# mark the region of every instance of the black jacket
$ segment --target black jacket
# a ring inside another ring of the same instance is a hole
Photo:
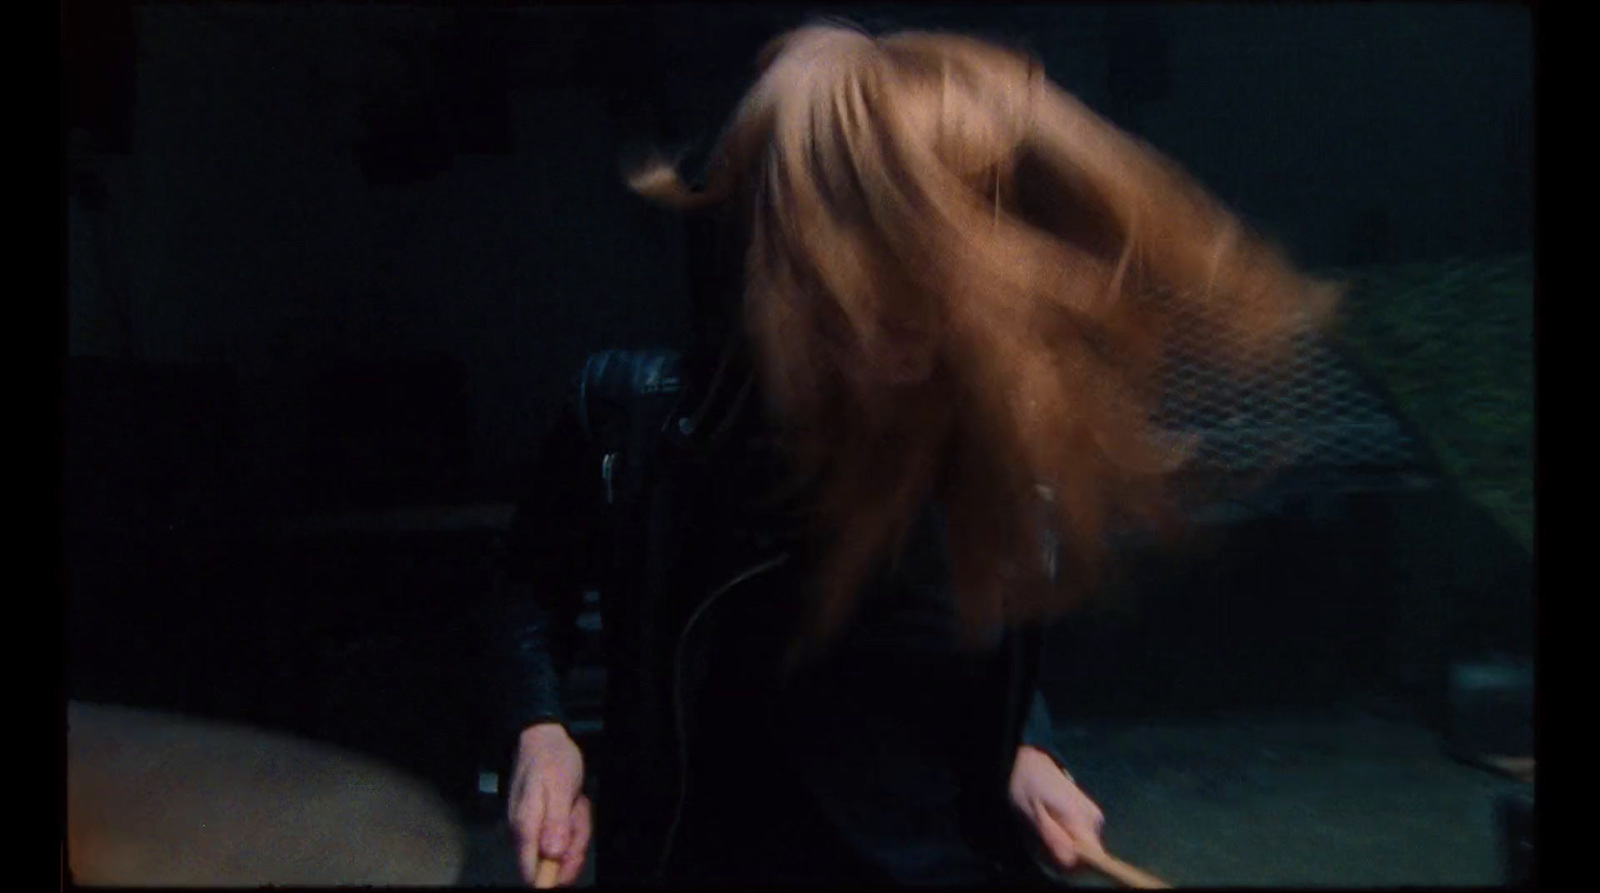
[[[748,391],[728,385],[695,388],[678,356],[668,351],[617,352],[591,356],[539,449],[507,544],[494,640],[503,675],[505,740],[537,722],[567,722],[561,696],[563,676],[569,665],[583,591],[599,590],[607,667],[603,746],[597,758],[600,791],[596,792],[598,866],[607,882],[643,882],[665,858],[686,791],[685,771],[698,733],[696,696],[712,642],[742,635],[739,605],[758,592],[765,602],[806,566],[806,544],[785,530],[772,508],[757,498],[770,489],[776,464],[761,446],[761,426]],[[1008,629],[1000,647],[1006,673],[992,722],[973,722],[974,734],[989,735],[994,757],[984,808],[993,810],[994,860],[1025,871],[1034,864],[1027,840],[1006,800],[1007,781],[1017,747],[1027,743],[1054,755],[1049,715],[1036,687],[1041,642],[1037,629]]]

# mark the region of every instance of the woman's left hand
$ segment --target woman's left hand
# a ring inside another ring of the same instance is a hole
[[[1075,868],[1083,852],[1103,852],[1101,834],[1104,818],[1102,811],[1049,755],[1033,747],[1024,746],[1019,749],[1010,779],[1009,792],[1012,803],[1032,825],[1047,850],[1062,869]]]

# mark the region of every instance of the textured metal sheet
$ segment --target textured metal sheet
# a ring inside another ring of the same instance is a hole
[[[1374,390],[1326,339],[1306,337],[1297,345],[1289,362],[1269,373],[1240,377],[1203,358],[1192,335],[1208,328],[1179,325],[1163,373],[1163,400],[1153,420],[1161,429],[1197,437],[1190,468],[1199,471],[1245,472],[1293,467],[1404,470],[1427,466],[1426,452]]]

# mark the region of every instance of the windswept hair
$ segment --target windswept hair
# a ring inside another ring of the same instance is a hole
[[[1285,356],[1295,335],[1330,318],[1337,292],[1305,277],[1173,165],[1050,83],[1033,59],[979,40],[948,34],[903,33],[877,38],[845,26],[817,24],[786,33],[762,51],[759,76],[720,138],[704,189],[691,190],[664,160],[634,170],[629,183],[645,197],[683,210],[723,206],[748,230],[742,313],[760,386],[810,493],[827,548],[818,575],[814,633],[829,633],[849,615],[861,585],[891,557],[930,497],[943,505],[953,584],[966,629],[1058,614],[1096,584],[1109,527],[1163,520],[1163,486],[1184,452],[1149,421],[1160,395],[1157,375],[1171,324],[1213,326],[1202,339],[1228,367],[1246,374]],[[1041,559],[1043,540],[1058,538],[1058,565]]]

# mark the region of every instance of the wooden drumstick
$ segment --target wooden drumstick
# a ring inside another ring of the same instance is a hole
[[[1172,889],[1171,885],[1152,875],[1117,859],[1104,851],[1084,849],[1079,852],[1086,865],[1097,872],[1126,887],[1134,889]]]
[[[535,889],[553,889],[557,883],[561,866],[560,862],[554,859],[541,858],[537,870],[534,885]]]

